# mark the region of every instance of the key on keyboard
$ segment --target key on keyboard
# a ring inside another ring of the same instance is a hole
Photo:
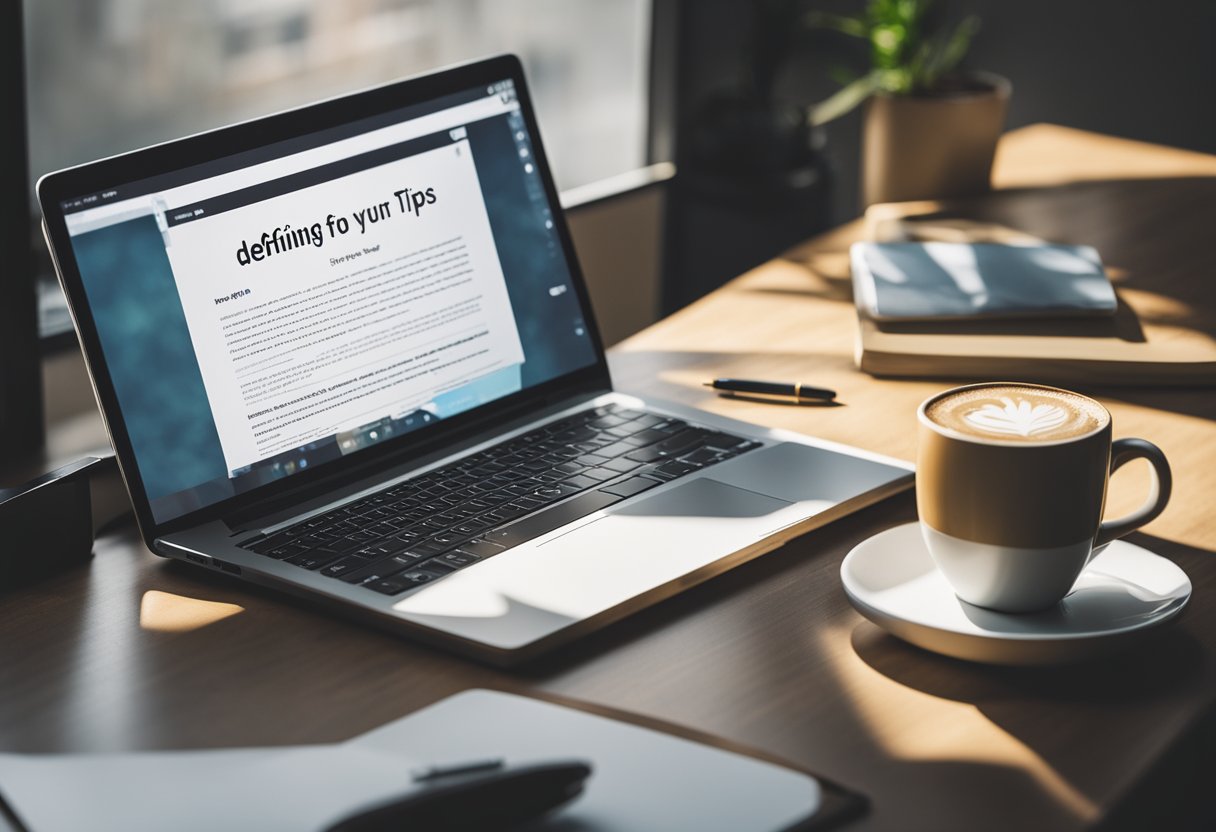
[[[422,475],[267,536],[244,541],[243,548],[336,579],[392,596],[425,584],[661,484],[759,447],[758,442],[635,410],[606,405],[566,417]]]

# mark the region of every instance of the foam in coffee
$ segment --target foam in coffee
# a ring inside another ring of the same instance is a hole
[[[1034,442],[1055,441],[1088,435],[1105,425],[1109,418],[1105,410],[1095,402],[1082,396],[1064,391],[1027,385],[993,385],[963,389],[932,401],[925,409],[925,416],[935,424],[959,433],[981,439]]]

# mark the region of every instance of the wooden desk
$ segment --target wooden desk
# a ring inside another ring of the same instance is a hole
[[[1196,597],[1176,625],[1132,654],[1094,666],[1049,671],[986,669],[922,653],[888,637],[851,611],[838,584],[838,564],[853,545],[883,529],[915,518],[908,494],[828,527],[586,640],[523,673],[492,671],[325,615],[281,596],[152,557],[126,526],[99,540],[92,566],[0,599],[0,751],[213,747],[343,740],[471,685],[553,693],[666,719],[777,755],[869,793],[873,811],[851,830],[1145,828],[1153,810],[1191,815],[1216,765],[1216,524],[1209,499],[1216,490],[1216,397],[1208,390],[1095,391],[1114,413],[1117,435],[1141,435],[1162,445],[1175,467],[1175,497],[1165,514],[1134,540],[1178,561],[1193,578]],[[853,313],[848,300],[844,249],[860,232],[855,223],[811,241],[627,341],[613,352],[614,372],[622,388],[683,400],[721,413],[811,433],[909,459],[914,455],[914,407],[943,383],[873,380],[852,369]],[[1093,211],[1059,216],[1062,239],[1085,234],[1135,286],[1137,270],[1165,263],[1190,271],[1195,291],[1206,292],[1206,311],[1175,310],[1181,322],[1214,332],[1216,177],[1216,158],[1043,126],[1017,131],[1004,138],[996,178],[1002,186],[1055,185],[1075,176],[1096,182]],[[714,375],[790,378],[837,388],[844,408],[757,406],[709,397],[699,382]],[[1125,509],[1144,492],[1143,471],[1128,471],[1113,484],[1112,511]]]

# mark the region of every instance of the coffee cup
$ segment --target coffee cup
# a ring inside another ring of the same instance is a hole
[[[1017,383],[987,383],[954,388],[929,398],[918,408],[917,504],[922,534],[934,562],[962,601],[1003,612],[1029,612],[1051,607],[1067,595],[1085,566],[1108,544],[1158,517],[1168,501],[1172,482],[1169,466],[1160,448],[1142,439],[1112,439],[1112,416],[1100,403],[1077,393],[1040,385]],[[1154,470],[1151,492],[1143,507],[1122,519],[1102,521],[1109,476],[1118,468],[1137,457],[1146,459]]]

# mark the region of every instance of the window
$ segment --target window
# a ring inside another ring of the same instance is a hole
[[[48,171],[462,61],[508,51],[518,53],[526,68],[558,187],[568,189],[645,165],[650,0],[345,0],[217,0],[208,4],[182,0],[36,0],[27,3],[26,26],[32,178]],[[40,313],[44,335],[71,328],[39,239],[43,278]]]

